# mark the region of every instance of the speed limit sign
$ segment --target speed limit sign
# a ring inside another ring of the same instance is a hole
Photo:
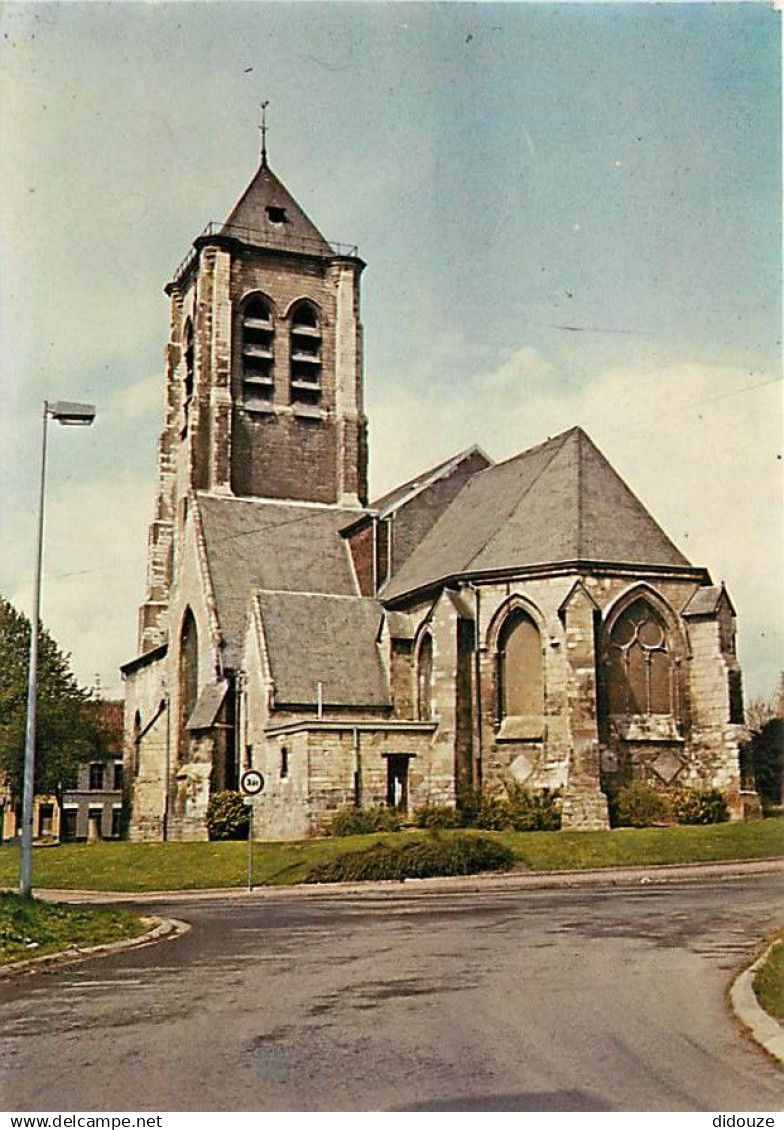
[[[264,777],[260,772],[254,769],[249,769],[243,773],[240,781],[241,791],[249,796],[255,796],[262,792],[264,785]]]

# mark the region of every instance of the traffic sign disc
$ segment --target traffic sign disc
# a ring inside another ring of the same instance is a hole
[[[264,777],[260,772],[254,769],[249,769],[243,773],[240,782],[240,786],[243,793],[251,796],[261,793],[264,787]]]

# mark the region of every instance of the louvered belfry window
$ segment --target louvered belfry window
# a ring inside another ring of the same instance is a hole
[[[297,304],[291,314],[290,348],[291,352],[291,399],[294,404],[318,405],[321,399],[322,337],[318,311],[312,303],[304,301]]]
[[[616,715],[674,714],[674,668],[672,651],[665,622],[645,599],[639,599],[630,605],[618,618],[611,630],[608,651],[608,673],[610,713]]]
[[[244,305],[242,319],[242,356],[243,400],[246,408],[264,408],[272,401],[274,393],[274,328],[269,305],[262,296],[254,296]]]

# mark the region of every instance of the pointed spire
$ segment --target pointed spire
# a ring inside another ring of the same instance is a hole
[[[260,155],[262,167],[267,167],[267,156],[266,135],[267,131],[266,116],[266,110],[269,104],[269,99],[260,103],[261,111],[261,121],[260,125],[261,145]]]

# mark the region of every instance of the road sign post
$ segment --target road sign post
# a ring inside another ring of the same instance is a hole
[[[252,850],[253,836],[253,817],[252,808],[262,793],[264,786],[264,777],[260,772],[254,769],[248,769],[242,775],[240,782],[240,787],[243,794],[243,801],[248,807],[247,872],[248,870],[247,887],[249,892],[253,890],[252,877],[253,854]]]

